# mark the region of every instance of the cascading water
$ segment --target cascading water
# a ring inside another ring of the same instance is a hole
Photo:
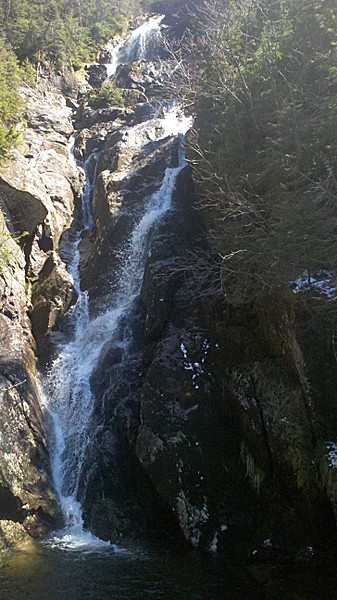
[[[107,69],[107,80],[114,76],[119,65],[128,64],[136,60],[152,60],[158,49],[161,37],[161,23],[165,16],[153,17],[146,21],[139,27],[129,34],[125,41],[120,41],[115,47],[108,43],[104,48],[110,54],[111,58],[110,62],[105,65]]]
[[[65,521],[65,530],[53,541],[62,547],[77,548],[107,545],[84,530],[79,493],[79,486],[84,456],[91,439],[90,424],[94,400],[90,385],[90,379],[104,347],[112,340],[127,356],[129,341],[121,332],[122,318],[131,314],[134,302],[140,293],[143,276],[147,242],[154,226],[171,207],[172,196],[178,174],[185,166],[183,147],[180,143],[179,165],[175,167],[168,166],[159,189],[148,198],[123,250],[117,288],[109,299],[109,307],[95,318],[90,318],[87,292],[81,291],[79,268],[81,231],[75,238],[73,252],[73,261],[69,267],[79,299],[68,315],[73,327],[73,338],[59,348],[59,353],[48,374],[45,386],[46,405],[53,424],[51,437],[50,448],[53,475]],[[157,141],[173,135],[181,139],[191,126],[191,120],[185,117],[178,106],[172,106],[160,120],[156,117],[128,129],[125,144],[142,146],[149,138]],[[121,55],[129,57],[144,53],[148,45],[147,35],[152,39],[153,30],[159,27],[161,18],[151,19],[127,38]],[[89,169],[85,168],[86,184],[82,197],[83,230],[89,230],[93,224],[90,203],[94,182],[89,179]],[[140,49],[136,52],[137,43]]]

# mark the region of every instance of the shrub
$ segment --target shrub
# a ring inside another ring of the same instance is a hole
[[[118,107],[125,107],[125,100],[123,96],[122,91],[118,88],[111,82],[107,82],[103,84],[102,88],[98,91],[94,90],[90,92],[88,98],[89,106],[95,109],[108,108],[113,106]]]

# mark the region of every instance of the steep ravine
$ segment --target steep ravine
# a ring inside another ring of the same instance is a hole
[[[266,298],[263,304],[234,309],[191,269],[184,268],[195,248],[207,250],[207,216],[195,208],[199,191],[193,182],[193,171],[182,163],[180,128],[184,119],[166,93],[166,62],[140,60],[117,69],[116,84],[124,90],[129,106],[92,110],[84,100],[72,115],[76,131],[73,155],[87,172],[87,199],[92,201],[92,213],[83,217],[78,196],[85,176],[70,157],[71,113],[63,96],[47,83],[27,92],[27,127],[24,132],[25,145],[15,153],[13,164],[0,175],[0,198],[9,219],[8,227],[23,239],[18,244],[11,240],[9,267],[0,274],[1,395],[0,524],[4,544],[11,544],[29,531],[35,536],[58,521],[59,507],[52,488],[48,453],[36,379],[35,354],[43,367],[50,367],[59,349],[76,337],[72,314],[62,317],[82,293],[89,306],[83,331],[89,335],[81,369],[86,373],[90,399],[76,483],[67,489],[82,502],[84,525],[100,538],[120,544],[162,536],[227,555],[308,562],[335,548],[337,492],[335,476],[337,432],[334,413],[334,346],[325,347],[325,338],[312,318],[309,304],[304,311],[290,292],[281,298]],[[175,181],[169,206],[158,205],[158,214],[144,224],[149,206],[159,201],[168,166]],[[76,290],[64,264],[71,264],[70,247],[84,223],[78,246],[81,290]],[[103,65],[88,70],[92,83],[104,82],[106,71]],[[143,233],[140,256],[133,252],[136,235]],[[69,464],[78,462],[73,445],[69,445]],[[63,387],[51,387],[64,393],[70,372],[64,371]],[[99,356],[91,353],[104,339]],[[328,358],[322,372],[320,365],[325,351]],[[142,268],[133,285],[134,269]],[[110,310],[123,307],[117,318]],[[132,58],[155,58],[135,53]],[[65,369],[72,363],[60,361]]]

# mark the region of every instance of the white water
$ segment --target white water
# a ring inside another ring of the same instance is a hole
[[[146,145],[151,141],[159,141],[171,136],[185,135],[192,125],[192,119],[186,118],[177,104],[173,104],[169,109],[160,108],[163,114],[162,118],[158,118],[158,114],[154,114],[152,119],[144,121],[133,126],[125,129],[122,144],[123,148],[135,148],[139,153],[142,146]],[[112,179],[115,181],[124,179],[133,167],[133,155],[129,151],[123,159],[123,168],[112,174]]]
[[[45,386],[46,405],[53,424],[50,445],[50,451],[54,484],[59,497],[66,527],[51,541],[52,545],[78,550],[113,547],[84,530],[80,500],[80,492],[82,467],[86,451],[91,442],[90,425],[94,400],[90,385],[90,378],[106,345],[112,341],[127,355],[130,340],[124,339],[120,330],[122,318],[130,314],[141,289],[148,238],[153,227],[171,207],[172,196],[178,174],[186,166],[181,148],[178,167],[167,167],[160,189],[145,201],[142,215],[136,224],[123,250],[118,287],[111,296],[108,308],[95,318],[90,319],[87,293],[81,291],[79,267],[81,231],[76,237],[73,248],[73,260],[69,268],[79,298],[69,315],[73,328],[73,337],[69,342],[59,347],[59,353],[48,374]],[[170,136],[182,137],[191,126],[191,120],[185,117],[180,109],[176,106],[168,110],[161,119],[156,118],[130,128],[124,144],[142,147],[144,138],[160,140]],[[85,165],[86,183],[82,198],[83,230],[92,228],[93,223],[90,203],[94,182],[89,181],[88,164]],[[141,34],[138,29],[127,39],[124,55],[132,54],[136,39],[141,44],[142,52],[146,45],[144,38],[144,31],[152,31],[154,25],[144,24]],[[128,43],[132,45],[129,53]],[[159,18],[153,21],[159,24]]]
[[[111,79],[115,74],[118,67],[123,64],[129,64],[134,61],[139,60],[151,60],[154,53],[158,48],[161,36],[161,23],[165,16],[156,16],[149,19],[136,29],[130,33],[126,40],[122,40],[115,46],[108,44],[104,47],[111,54],[111,62],[105,65],[107,69],[107,79]]]

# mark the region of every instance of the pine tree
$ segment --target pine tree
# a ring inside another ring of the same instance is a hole
[[[208,208],[212,252],[218,259],[217,277],[225,283],[222,287],[235,302],[245,302],[266,292],[281,288],[303,271],[313,272],[319,269],[337,270],[335,233],[337,182],[337,148],[334,140],[337,123],[336,81],[337,47],[337,19],[334,1],[270,0],[213,0],[200,3],[195,25],[197,42],[193,47],[191,58],[198,76],[194,109],[196,114],[197,148],[193,157],[197,164],[195,174],[200,179],[204,205]]]

